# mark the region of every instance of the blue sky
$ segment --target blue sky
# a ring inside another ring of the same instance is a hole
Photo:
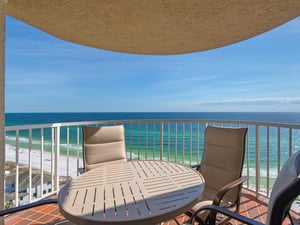
[[[152,56],[118,53],[91,48],[71,43],[58,39],[10,17],[6,19],[6,88],[5,92],[6,112],[186,112],[300,112],[300,17],[270,31],[239,43],[216,49],[197,53],[168,56]]]

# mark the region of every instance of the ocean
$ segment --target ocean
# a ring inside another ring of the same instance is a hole
[[[50,123],[69,122],[87,121],[108,120],[153,119],[201,119],[224,120],[239,120],[259,122],[270,122],[281,123],[300,124],[300,112],[230,112],[123,112],[119,113],[115,112],[95,113],[97,112],[87,113],[66,113],[5,113],[5,122],[6,126],[19,125],[44,124]]]

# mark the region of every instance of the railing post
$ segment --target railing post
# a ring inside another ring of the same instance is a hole
[[[55,132],[53,127],[51,127],[51,191],[53,191],[55,187],[55,171],[54,167],[55,167],[54,163],[55,153]]]
[[[163,122],[161,122],[160,125],[160,160],[164,159],[163,158]]]
[[[43,173],[44,169],[44,130],[42,127],[40,135],[41,142],[40,140],[40,149],[41,147],[40,152],[41,150],[40,164],[41,168],[40,173],[41,178],[40,181],[40,187],[41,185],[40,192],[40,196],[43,196],[44,184],[43,185],[44,177],[44,171]]]
[[[200,148],[200,125],[198,121],[197,124],[197,165],[199,162],[199,160],[200,156],[199,158]]]
[[[292,154],[293,139],[292,136],[293,135],[292,132],[292,128],[289,128],[289,156],[288,154],[289,158]]]
[[[0,171],[2,171],[0,174],[1,183],[0,188],[0,210],[4,209],[4,204],[5,198],[4,200],[5,188],[4,190],[5,184],[5,178],[4,174],[5,166],[5,0],[0,0],[0,82],[1,86],[0,91],[0,146],[2,150],[0,154],[0,160],[1,166]],[[0,219],[0,225],[4,224],[4,220],[2,216]]]
[[[67,179],[69,179],[69,167],[70,169],[69,162],[69,154],[70,156],[69,151],[69,146],[70,142],[69,144],[70,136],[69,134],[70,130],[68,126],[67,128],[67,139],[66,137],[67,141],[67,167],[66,165],[67,169],[66,174],[67,175]],[[78,175],[78,170],[79,166],[77,166],[77,173]]]
[[[170,122],[168,122],[168,157],[167,158],[169,162],[171,157],[170,147],[171,143],[170,134],[171,130],[170,132],[171,128],[170,127]]]
[[[132,145],[132,123],[130,123],[130,160],[132,160],[132,150],[133,152]]]
[[[145,142],[145,147],[146,151],[145,152],[145,157],[147,161],[148,157],[148,123],[146,123],[146,128],[144,129],[146,129],[145,133],[146,137]]]
[[[177,150],[178,146],[178,139],[177,141],[178,137],[177,136],[178,132],[177,121],[175,124],[175,162],[177,162],[177,154],[178,148]]]
[[[77,153],[77,175],[79,174],[80,162],[80,153],[79,155],[80,151],[79,153],[80,139],[80,128],[78,125],[76,129],[77,129],[76,135],[77,133],[76,137]]]
[[[16,166],[15,171],[16,169],[15,184],[15,205],[18,206],[19,206],[19,130],[17,130],[16,133],[16,147],[15,160]]]
[[[260,183],[260,149],[259,145],[260,141],[259,134],[259,127],[260,126],[256,125],[256,132],[255,136],[256,140],[256,195],[257,199],[259,197]]]
[[[60,158],[59,160],[60,152],[60,126],[59,126],[54,129],[56,129],[55,136],[55,151],[56,149],[55,154],[55,187],[56,191],[59,191],[59,183],[60,175],[59,177],[60,173],[59,175],[60,171],[59,169],[60,167],[59,162]]]
[[[190,165],[192,165],[192,153],[193,147],[192,149],[193,145],[192,147],[193,139],[193,128],[192,130],[193,126],[192,121],[190,124]]]
[[[155,153],[156,147],[155,148],[156,140],[156,131],[155,126],[156,128],[156,124],[157,123],[153,122],[153,148],[152,157],[154,161],[155,157]]]
[[[138,139],[137,137],[138,143],[138,160],[140,160],[140,122],[138,122]]]
[[[185,144],[184,140],[185,134],[185,124],[186,123],[182,122],[182,164],[184,165],[185,164],[184,161],[185,157],[184,156],[185,152],[184,151]]]
[[[267,176],[266,174],[267,178],[267,196],[269,196],[270,184],[269,180],[270,176],[270,168],[269,170],[270,162],[270,156],[269,158],[270,150],[270,126],[267,126],[267,151],[266,150],[267,154],[267,163],[266,161],[267,165]]]
[[[29,190],[29,202],[32,202],[33,193],[32,190],[32,160],[31,156],[32,150],[32,129],[29,129],[29,141],[28,158],[28,166],[29,182],[28,186]]]
[[[278,127],[277,130],[277,157],[278,161],[277,166],[277,174],[280,172],[281,164],[280,147],[281,132],[280,127]]]

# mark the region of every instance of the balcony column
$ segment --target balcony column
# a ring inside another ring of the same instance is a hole
[[[0,178],[1,182],[0,187],[0,210],[4,209],[4,182],[5,160],[5,0],[0,0],[0,87],[0,140],[0,174]],[[4,225],[4,220],[2,216],[0,219],[0,225]]]

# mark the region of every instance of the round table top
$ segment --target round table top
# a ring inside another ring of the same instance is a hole
[[[106,164],[100,167],[87,172],[73,180],[62,188],[59,194],[58,199],[60,211],[66,218],[75,223],[91,225],[100,224],[110,224],[114,223],[119,224],[155,224],[175,217],[188,210],[196,203],[204,188],[204,179],[200,173],[189,167],[175,163],[163,161],[149,161],[132,161],[110,164]]]

